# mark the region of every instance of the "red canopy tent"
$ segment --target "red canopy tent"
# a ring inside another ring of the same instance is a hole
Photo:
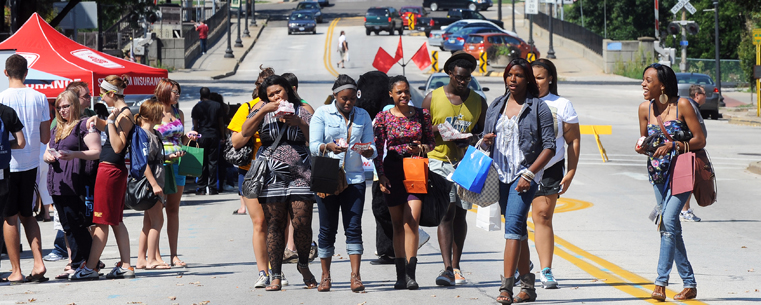
[[[28,62],[28,67],[41,71],[71,79],[70,81],[54,81],[50,84],[40,84],[26,85],[43,93],[49,98],[55,98],[66,86],[71,81],[82,81],[87,83],[94,95],[99,94],[98,85],[107,75],[129,75],[130,83],[124,94],[153,94],[155,87],[162,78],[166,78],[168,74],[167,70],[155,68],[125,60],[88,48],[75,42],[58,32],[35,12],[26,23],[15,33],[0,44],[0,49],[15,49],[17,54],[24,56]]]

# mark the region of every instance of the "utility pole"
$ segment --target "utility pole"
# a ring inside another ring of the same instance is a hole
[[[714,7],[715,25],[715,51],[716,71],[716,75],[715,80],[717,87],[719,91],[719,96],[721,100],[721,94],[722,90],[721,85],[721,79],[720,58],[720,54],[719,31],[719,5],[718,0],[714,0],[713,3]]]
[[[580,11],[582,27],[585,27],[584,24],[583,6],[583,0],[580,0],[580,6],[579,4],[580,10]]]
[[[687,52],[685,42],[687,41],[686,36],[686,29],[683,25],[681,28],[681,44],[680,42],[681,48],[681,60],[679,68],[680,68],[681,72],[686,72],[687,68],[687,62],[686,58],[687,56]],[[682,8],[682,15],[681,19],[683,22],[686,21],[686,8]]]
[[[226,47],[224,58],[234,58],[233,49],[232,51],[231,44],[231,31],[230,8],[231,4],[232,3],[228,2],[226,4],[227,8],[226,9],[227,15],[224,22],[226,22],[227,26],[227,49]]]
[[[604,3],[604,38],[606,39],[608,38],[607,33],[607,0],[605,0]]]

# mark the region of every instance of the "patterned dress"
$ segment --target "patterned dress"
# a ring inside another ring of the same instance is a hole
[[[668,176],[671,162],[671,160],[675,155],[676,151],[672,150],[669,153],[659,158],[654,158],[651,153],[648,156],[648,161],[647,165],[650,182],[654,184],[661,184],[665,183]],[[688,130],[687,124],[679,120],[671,120],[663,122],[666,131],[672,136],[679,131],[684,131]],[[656,138],[653,143],[656,146],[666,143],[667,139],[661,130],[659,124],[648,124],[647,129],[648,135],[656,135]]]
[[[270,171],[267,182],[258,198],[261,203],[283,203],[295,201],[302,201],[310,203],[315,201],[315,194],[310,190],[311,168],[311,159],[306,136],[298,126],[288,126],[275,118],[273,113],[267,113],[258,131],[261,139],[262,145],[257,154],[258,158],[277,138],[282,127],[286,126],[280,142],[271,155],[269,163]],[[308,123],[311,119],[311,114],[299,105],[296,105],[296,115]],[[252,114],[253,116],[260,110],[256,109]]]

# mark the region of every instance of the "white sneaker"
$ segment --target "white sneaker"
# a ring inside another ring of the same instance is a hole
[[[702,220],[694,214],[692,209],[688,209],[687,211],[682,211],[680,214],[680,220],[686,222],[699,222]]]
[[[126,269],[122,267],[122,262],[118,262],[116,265],[106,276],[107,279],[128,279],[135,278],[135,275],[134,268],[132,267]]]
[[[420,228],[419,229],[419,237],[418,250],[430,240],[430,235]]]
[[[98,271],[90,269],[89,269],[83,265],[83,266],[77,269],[76,272],[69,276],[69,280],[73,281],[84,280],[95,280],[99,279],[99,275]]]
[[[261,271],[260,270],[258,279],[255,283],[254,288],[265,288],[270,283],[270,279],[268,275],[263,271]]]
[[[288,279],[287,281],[286,277],[284,273],[281,273],[281,286],[288,286],[289,284]]]
[[[547,289],[556,289],[558,288],[558,284],[554,277],[551,268],[547,267],[549,268],[544,268],[540,273],[540,279],[544,288]]]

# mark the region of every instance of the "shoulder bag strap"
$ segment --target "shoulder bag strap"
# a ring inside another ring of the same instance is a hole
[[[674,141],[672,137],[670,136],[666,130],[662,120],[660,117],[656,117],[659,124],[660,129],[664,135],[667,139],[668,140],[672,142]]]
[[[354,116],[356,110],[355,109],[350,118],[349,124],[347,126],[347,138],[346,142],[349,147],[345,153],[344,152],[344,156],[342,164],[342,169],[344,169],[347,156],[348,155],[351,148],[351,142],[350,144],[351,138],[351,128],[353,124]]]

